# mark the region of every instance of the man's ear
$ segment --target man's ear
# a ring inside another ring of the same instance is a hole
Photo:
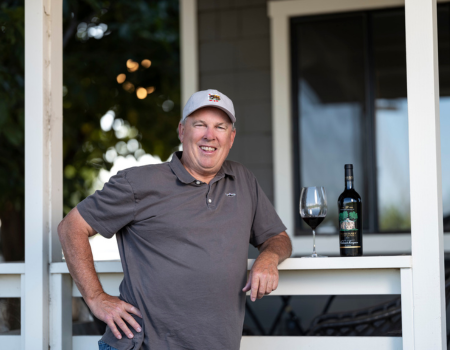
[[[231,142],[230,149],[232,148],[236,135],[236,129],[234,129],[233,131],[232,129],[231,136]]]
[[[183,142],[184,134],[185,126],[181,124],[181,121],[178,126],[178,132],[179,136],[178,136],[181,142]]]

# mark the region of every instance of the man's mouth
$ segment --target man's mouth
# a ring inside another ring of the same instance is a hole
[[[200,149],[203,149],[201,150],[207,153],[211,153],[215,151],[216,151],[217,148],[208,146],[200,146]]]

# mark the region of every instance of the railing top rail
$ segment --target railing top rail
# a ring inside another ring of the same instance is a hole
[[[403,256],[379,256],[347,257],[310,258],[293,258],[287,259],[279,265],[279,270],[308,270],[359,269],[387,269],[391,268],[395,269],[402,268],[411,268],[411,255],[405,255]],[[254,261],[253,259],[248,259],[248,269],[251,269]]]
[[[279,270],[323,270],[346,269],[388,269],[411,268],[411,256],[405,255],[403,256],[384,256],[362,257],[343,258],[339,257],[334,257],[319,259],[295,258],[288,259],[279,265]],[[121,273],[123,272],[120,260],[112,261],[96,261],[95,266],[97,273]],[[52,263],[50,267],[50,273],[68,273],[68,269],[65,262],[59,262],[57,263]],[[248,259],[248,269],[251,269],[255,259]]]
[[[3,274],[24,274],[25,272],[25,263],[6,262],[2,262],[1,264],[0,262],[0,275]]]

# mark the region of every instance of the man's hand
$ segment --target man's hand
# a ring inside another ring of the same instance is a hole
[[[277,289],[278,285],[279,275],[277,265],[290,256],[292,252],[292,246],[289,236],[284,232],[283,232],[269,239],[259,246],[260,254],[254,263],[251,270],[246,284],[242,291],[246,292],[251,290],[251,299],[254,303],[257,297],[259,299]]]
[[[250,272],[247,283],[243,289],[244,292],[251,290],[251,300],[254,302],[256,298],[261,299],[265,295],[269,295],[272,291],[277,289],[279,276],[277,267],[278,263],[278,256],[274,255],[264,254],[264,256],[260,255],[254,264]]]
[[[142,318],[140,311],[135,307],[123,301],[116,297],[107,294],[103,292],[94,299],[88,302],[87,303],[90,309],[97,318],[105,322],[110,328],[117,339],[121,339],[122,337],[120,332],[117,327],[118,325],[129,338],[133,338],[133,334],[127,326],[124,320],[138,332],[141,332],[141,327],[130,314],[130,312]]]

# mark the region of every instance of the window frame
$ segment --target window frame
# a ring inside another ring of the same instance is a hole
[[[363,2],[356,0],[349,0],[344,3],[340,2],[318,2],[314,0],[306,0],[298,1],[284,0],[284,1],[268,1],[268,16],[271,22],[270,30],[271,44],[272,116],[274,193],[274,204],[279,215],[287,227],[287,232],[291,237],[293,243],[294,251],[299,253],[305,250],[305,244],[309,245],[310,237],[294,235],[297,212],[291,209],[296,209],[298,205],[294,190],[294,176],[292,126],[292,89],[290,21],[292,17],[346,13],[354,11],[380,10],[404,7],[404,0],[367,0]],[[368,238],[377,245],[380,239],[383,239],[383,248],[387,244],[391,249],[391,253],[406,253],[411,251],[410,235],[373,232]],[[320,235],[316,239],[317,244],[334,247],[335,235]],[[448,0],[437,0],[438,3],[448,3]],[[444,235],[450,237],[450,232]],[[389,238],[390,244],[385,240]]]

